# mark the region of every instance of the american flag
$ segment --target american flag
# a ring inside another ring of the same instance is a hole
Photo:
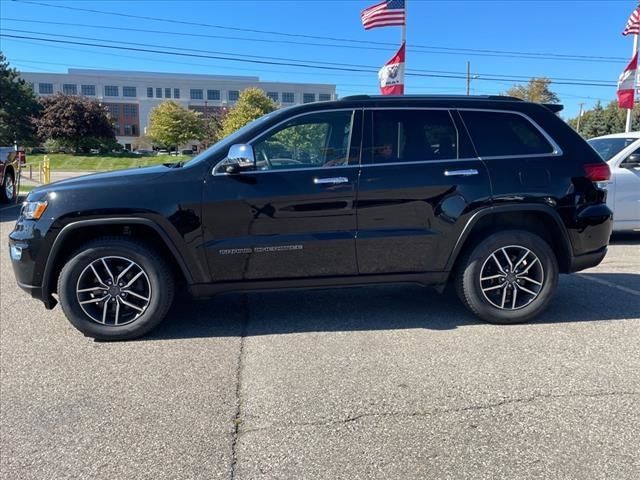
[[[401,26],[405,25],[405,4],[404,0],[387,0],[372,6],[366,9],[361,12],[361,19],[365,30],[379,27],[394,26]]]
[[[636,34],[640,34],[640,6],[634,10],[630,16],[623,32],[622,33],[623,35]]]

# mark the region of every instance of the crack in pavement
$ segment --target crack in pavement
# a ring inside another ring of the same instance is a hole
[[[243,318],[240,336],[240,343],[236,375],[236,410],[233,422],[234,431],[232,439],[231,450],[231,457],[230,476],[231,480],[236,479],[237,465],[237,442],[240,435],[240,429],[242,410],[242,406],[241,391],[244,362],[245,348],[245,344],[250,314],[248,294],[243,294],[242,308],[243,310]]]
[[[542,394],[519,398],[505,399],[501,401],[482,405],[475,405],[463,407],[447,409],[436,409],[429,411],[407,412],[396,412],[364,413],[336,420],[307,422],[299,422],[276,426],[264,427],[242,430],[238,431],[238,436],[259,431],[272,430],[282,430],[294,427],[342,425],[355,422],[365,418],[406,417],[425,417],[470,411],[477,411],[502,407],[508,405],[522,403],[531,403],[543,399],[582,398],[595,398],[617,396],[639,396],[640,392],[628,391],[615,391],[613,392],[586,393],[576,392],[578,393],[559,394]]]

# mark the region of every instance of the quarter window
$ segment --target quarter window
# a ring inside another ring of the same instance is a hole
[[[75,95],[77,94],[77,85],[75,84],[63,84],[63,92],[64,94]]]
[[[254,143],[254,150],[258,169],[264,170],[273,169],[295,169],[300,168],[340,166],[359,163],[357,148],[350,149],[353,115],[352,111],[317,113],[294,119],[279,127]]]
[[[379,110],[373,112],[373,143],[372,154],[374,163],[386,163],[454,159],[458,158],[458,138],[457,131],[448,111],[444,110]]]
[[[554,149],[541,132],[531,122],[521,115],[507,112],[467,111],[460,112],[478,153],[481,157],[531,155],[552,153]]]
[[[119,96],[119,87],[117,86],[108,86],[108,85],[104,87],[104,92],[105,96],[113,96],[115,97]]]

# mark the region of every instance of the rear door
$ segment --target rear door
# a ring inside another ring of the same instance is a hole
[[[632,225],[640,225],[640,169],[637,165],[637,160],[640,155],[640,147],[636,150],[625,156],[614,165],[612,165],[612,179],[615,183],[615,191],[612,209],[614,212],[614,222],[627,222],[630,228],[637,228]]]
[[[360,159],[361,133],[361,112],[347,109],[305,114],[276,125],[250,142],[256,159],[256,170],[232,174],[225,173],[223,160],[214,170],[207,180],[204,190],[203,209],[206,255],[213,281],[258,280],[353,275],[357,273],[355,250],[356,218],[354,204]]]
[[[483,162],[476,157],[468,139],[448,109],[381,109],[367,111],[365,127],[365,151],[359,185],[357,206],[358,222],[357,252],[359,273],[364,274],[442,271],[464,225],[476,208],[490,202],[491,196],[489,177]]]

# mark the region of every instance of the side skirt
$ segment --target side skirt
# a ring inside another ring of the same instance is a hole
[[[428,272],[424,273],[393,274],[331,277],[321,277],[278,280],[244,281],[204,284],[194,284],[189,286],[189,292],[195,297],[210,297],[218,294],[230,292],[263,291],[270,290],[307,289],[318,289],[352,287],[381,284],[407,283],[418,284],[425,286],[433,286],[441,293],[446,285],[450,272]]]

